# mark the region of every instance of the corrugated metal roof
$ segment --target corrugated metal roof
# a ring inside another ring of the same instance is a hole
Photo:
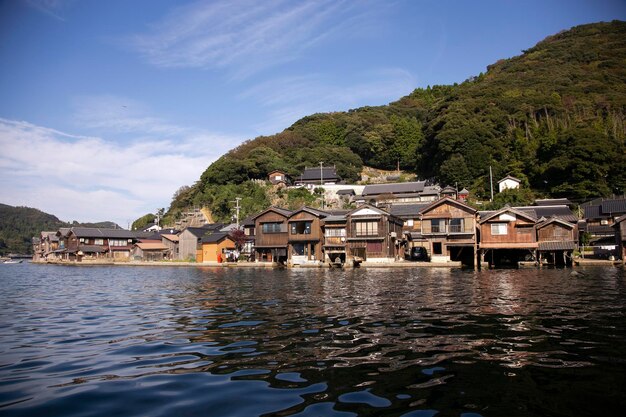
[[[545,242],[538,242],[538,251],[554,251],[571,250],[575,250],[576,245],[574,241],[549,241]]]
[[[396,183],[382,184],[368,185],[363,189],[362,196],[373,196],[377,195],[391,193],[389,194],[410,193],[420,193],[424,190],[426,182],[424,181],[418,181],[416,182]]]

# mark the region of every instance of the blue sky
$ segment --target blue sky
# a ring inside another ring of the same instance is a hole
[[[460,82],[483,71],[497,59],[515,56],[547,36],[579,24],[617,19],[626,21],[626,1],[602,1],[445,1],[407,0],[383,1],[353,0],[280,1],[48,0],[0,1],[0,187],[0,203],[35,207],[69,221],[115,221],[124,227],[139,216],[170,204],[172,194],[182,185],[191,185],[211,162],[246,139],[279,132],[303,116],[317,112],[341,111],[366,105],[383,105],[411,92],[415,87]]]

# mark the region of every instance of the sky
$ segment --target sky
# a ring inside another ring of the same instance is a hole
[[[303,116],[319,112],[343,111],[367,105],[384,105],[422,86],[459,83],[483,71],[498,59],[519,55],[547,36],[580,24],[626,18],[625,0],[473,0],[338,0],[176,1],[154,0],[0,0],[0,203],[37,208],[67,221],[92,222],[110,220],[125,228],[140,216],[168,207],[177,188],[195,183],[210,163],[245,140],[282,131]]]

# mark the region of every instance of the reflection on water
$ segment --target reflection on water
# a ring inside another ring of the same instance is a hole
[[[293,270],[162,268],[52,267],[27,265],[0,268],[0,412],[5,415],[81,415],[326,416],[521,416],[622,415],[626,401],[622,388],[626,382],[626,281],[623,269],[588,269],[582,276],[572,277],[569,270],[514,270],[477,272],[445,269]]]

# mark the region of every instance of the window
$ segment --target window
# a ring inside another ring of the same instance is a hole
[[[328,237],[345,237],[346,235],[346,229],[344,228],[329,228],[325,230],[325,236]]]
[[[437,255],[441,255],[442,253],[442,243],[440,242],[433,242],[433,254]]]
[[[277,175],[279,174],[275,175],[275,179],[279,181],[282,180],[282,175]]]
[[[356,236],[378,236],[378,222],[367,222],[361,221],[354,223],[355,228]]]
[[[123,239],[109,239],[109,246],[127,246],[127,240]]]
[[[454,219],[450,219],[449,228],[449,232],[452,233],[460,233],[464,231],[464,219],[460,218],[452,218]]]
[[[274,223],[263,223],[262,226],[262,232],[265,233],[270,234],[275,233],[279,233],[283,232],[283,230],[282,223],[278,222]]]
[[[413,227],[414,223],[414,220],[412,219],[408,219],[406,222],[406,226],[411,227]]]
[[[445,220],[443,219],[432,219],[431,222],[431,232],[434,233],[445,233]]]
[[[507,228],[508,224],[506,223],[495,223],[491,224],[491,234],[494,235],[507,235]]]
[[[291,233],[292,235],[305,234],[311,234],[311,222],[293,222],[289,225],[291,225]]]
[[[104,241],[105,240],[96,238],[95,240],[94,238],[94,245],[104,245]]]

